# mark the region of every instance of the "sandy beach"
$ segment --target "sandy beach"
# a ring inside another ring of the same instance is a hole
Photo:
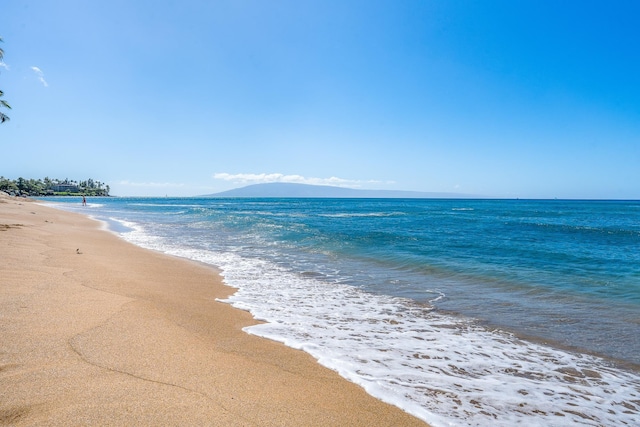
[[[135,247],[101,228],[101,224],[83,216],[60,211],[23,199],[10,198],[2,193],[0,203],[0,425],[36,425],[59,426],[81,425],[360,426],[408,426],[425,424],[401,410],[369,396],[363,389],[316,363],[310,355],[243,332],[241,328],[256,323],[249,314],[215,301],[232,293],[213,268]]]

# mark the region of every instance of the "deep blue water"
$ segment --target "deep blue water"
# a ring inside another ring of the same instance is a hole
[[[274,295],[264,295],[272,304],[294,289],[313,287],[314,308],[304,307],[309,312],[323,305],[322,293],[331,294],[344,286],[382,297],[400,297],[407,305],[470,322],[484,331],[505,331],[533,343],[582,354],[594,354],[637,371],[640,360],[640,201],[419,200],[405,199],[287,199],[119,198],[91,199],[85,209],[76,200],[48,198],[67,209],[82,212],[111,223],[114,230],[136,244],[220,265],[228,283],[240,289],[235,303],[259,316],[260,304],[243,295],[243,286],[257,274],[274,282],[261,284],[263,293],[274,289]],[[289,333],[267,331],[263,335],[286,341]],[[279,323],[274,314],[263,314],[264,319]],[[318,309],[317,318],[324,318],[325,313]],[[429,418],[436,425],[439,419]]]

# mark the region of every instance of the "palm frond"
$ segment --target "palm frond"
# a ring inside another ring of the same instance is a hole
[[[0,112],[0,123],[4,123],[4,122],[9,120],[8,116]],[[0,100],[0,106],[10,109],[11,109],[11,107],[6,101],[2,100]],[[4,53],[3,49],[0,48],[0,61],[3,59]],[[4,93],[0,90],[0,96],[3,96]],[[0,42],[3,42],[2,37],[0,37]]]

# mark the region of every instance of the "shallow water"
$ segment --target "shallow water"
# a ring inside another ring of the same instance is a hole
[[[320,362],[366,388],[371,394],[401,407],[434,425],[640,425],[640,377],[632,364],[640,364],[640,202],[448,200],[211,199],[108,199],[92,199],[89,208],[64,203],[64,208],[84,212],[117,225],[116,231],[124,238],[139,245],[220,266],[226,282],[239,290],[226,301],[269,323],[247,328],[247,332],[274,339],[313,354]]]

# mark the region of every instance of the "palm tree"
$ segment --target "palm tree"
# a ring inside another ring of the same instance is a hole
[[[9,120],[9,117],[4,114],[5,113],[0,112],[0,123],[4,123],[5,121]],[[11,106],[4,100],[0,100],[0,106],[11,110]],[[1,47],[0,49],[0,61],[2,61],[4,53],[3,49]],[[0,97],[2,97],[3,93],[0,89]],[[1,37],[0,38],[0,42],[2,42],[3,41]]]
[[[5,114],[1,112],[0,113],[0,123],[4,123],[4,122],[9,120],[9,117]],[[5,108],[11,109],[11,106],[4,100],[0,100],[0,106],[7,107]],[[4,96],[3,95],[3,93],[0,89],[0,97]]]

